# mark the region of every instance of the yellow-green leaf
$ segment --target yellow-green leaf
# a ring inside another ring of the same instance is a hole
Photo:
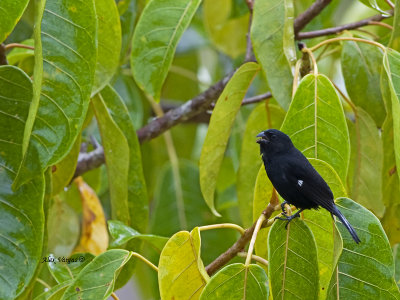
[[[207,204],[215,215],[219,215],[215,208],[214,199],[214,194],[218,175],[229,138],[232,126],[243,99],[253,79],[259,70],[258,64],[251,62],[243,65],[237,70],[226,86],[223,92],[220,96],[213,111],[210,122],[208,131],[204,143],[201,154],[199,166],[200,170],[200,184],[203,195]]]
[[[150,0],[143,11],[141,16],[137,24],[132,41],[131,66],[133,75],[139,87],[158,101],[160,100],[160,96],[161,88],[166,77],[173,58],[176,47],[180,38],[192,19],[201,1],[199,0]]]
[[[199,299],[201,293],[209,279],[200,256],[201,242],[199,229],[196,227],[191,232],[183,231],[179,232],[172,236],[165,246],[160,256],[158,278],[161,299],[165,300],[180,299]]]
[[[29,2],[28,0],[21,0],[17,1],[13,0],[2,0],[0,4],[0,43],[3,42],[12,31],[14,27],[17,23],[22,15],[25,9]]]

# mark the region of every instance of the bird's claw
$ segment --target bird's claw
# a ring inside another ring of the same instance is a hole
[[[287,228],[290,222],[294,219],[301,216],[300,215],[299,213],[293,214],[295,215],[288,216],[284,213],[281,214],[285,217],[275,217],[275,219],[284,220],[282,221],[287,221],[287,222],[285,226],[286,231],[287,229]]]
[[[285,205],[288,203],[285,201],[281,203],[281,209],[283,214],[286,215],[287,215],[287,214],[286,210]]]

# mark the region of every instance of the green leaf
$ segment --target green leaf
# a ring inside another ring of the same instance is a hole
[[[161,252],[169,238],[151,234],[142,234],[134,229],[126,225],[119,221],[108,220],[108,225],[109,231],[114,240],[109,246],[114,248],[119,247],[123,245],[132,239],[139,239],[147,242],[155,248],[160,252]]]
[[[32,98],[32,84],[28,76],[16,67],[10,66],[0,66],[0,202],[0,226],[1,230],[0,249],[0,268],[1,272],[0,287],[0,299],[14,299],[23,292],[32,279],[42,254],[42,249],[44,226],[43,200],[44,194],[44,181],[43,174],[39,174],[30,182],[22,186],[16,191],[12,191],[11,186],[22,159],[22,140],[25,124],[27,119]]]
[[[30,49],[22,48],[13,48],[7,55],[7,59],[9,64],[11,65],[15,65],[26,59],[34,56],[34,50]],[[21,44],[30,46],[34,47],[34,41],[33,39],[29,39],[22,42],[21,43]]]
[[[98,26],[97,35],[98,39],[97,58],[94,81],[92,89],[92,95],[96,94],[106,86],[113,76],[119,64],[119,61],[121,49],[121,26],[117,6],[114,0],[95,0],[95,8]]]
[[[291,68],[296,60],[294,39],[293,34],[293,18],[294,20],[293,4],[291,0],[275,0],[271,1],[255,1],[251,31],[251,36],[254,52],[266,76],[273,95],[280,105],[287,111],[291,100],[293,78]]]
[[[393,245],[400,242],[400,236],[398,233],[398,228],[400,228],[400,218],[398,217],[400,214],[400,189],[399,178],[397,175],[398,170],[396,167],[395,155],[394,151],[384,151],[384,162],[382,172],[382,189],[384,205],[386,206],[385,214],[381,220],[382,225],[389,240],[392,246]],[[393,149],[394,138],[392,114],[389,114],[382,127],[382,140],[384,149]]]
[[[358,107],[357,108],[355,125],[350,127],[351,145],[352,147],[351,160],[354,164],[354,169],[348,175],[352,180],[350,186],[350,194],[353,200],[367,208],[373,210],[378,217],[382,217],[385,209],[382,199],[382,183],[381,178],[383,163],[383,146],[379,131],[370,115],[362,109]]]
[[[290,107],[283,124],[281,130],[290,136],[294,144],[306,157],[313,158],[317,158],[326,162],[331,165],[338,174],[342,182],[345,181],[347,173],[350,153],[349,136],[344,114],[340,100],[332,84],[326,76],[309,74],[303,78],[298,87]]]
[[[389,85],[391,94],[392,114],[393,121],[394,143],[395,157],[397,166],[400,166],[400,102],[400,53],[394,50],[387,48],[384,57],[384,67],[388,77],[389,81]],[[400,180],[400,173],[398,170],[397,173]]]
[[[302,220],[294,219],[288,226],[287,231],[285,228],[286,222],[278,220],[272,225],[268,237],[269,277],[271,284],[272,295],[274,299],[305,299],[310,300],[318,298],[318,272],[317,251],[315,241],[311,232],[307,225]]]
[[[24,136],[23,152],[25,156],[13,186],[17,187],[29,180],[49,166],[57,163],[69,153],[82,127],[88,108],[96,61],[96,23],[94,1],[69,0],[63,3],[47,1],[44,8],[44,1],[37,3],[35,31],[35,59],[34,82],[34,94]],[[38,153],[40,163],[34,163],[33,156]]]
[[[395,262],[395,279],[398,286],[400,289],[400,257],[399,244],[396,244],[393,248],[393,254]]]
[[[393,24],[393,28],[390,41],[388,46],[393,49],[397,51],[399,51],[400,49],[400,6],[398,5],[394,7]]]
[[[126,264],[131,257],[132,253],[128,251],[120,249],[116,249],[112,250],[109,250],[96,257],[87,265],[81,271],[66,291],[62,299],[68,299],[72,298],[77,299],[105,299],[110,296],[113,291],[116,277],[121,268]]]
[[[345,227],[339,224],[338,228],[343,238],[343,250],[338,263],[338,271],[333,274],[328,292],[328,299],[358,299],[361,297],[367,299],[400,299],[400,294],[394,280],[394,263],[391,249],[388,241],[378,219],[370,212],[362,206],[347,198],[341,198],[335,203],[343,214],[354,227],[361,240],[361,244],[355,244]]]
[[[158,277],[161,299],[198,299],[201,293],[209,279],[200,256],[201,242],[199,229],[196,227],[191,232],[183,231],[179,232],[172,236],[165,246],[160,256]]]
[[[161,88],[166,77],[173,58],[177,43],[193,17],[201,1],[199,0],[151,0],[144,9],[135,30],[132,42],[131,67],[133,75],[140,88],[153,97],[156,101],[160,101],[160,96]]]
[[[53,167],[52,176],[52,196],[59,194],[65,187],[69,185],[72,179],[76,169],[77,164],[81,146],[81,135],[79,135],[74,144],[70,152],[58,163]]]
[[[278,106],[269,104],[261,103],[251,113],[247,121],[246,128],[243,135],[239,164],[239,168],[237,174],[237,192],[239,208],[242,222],[245,227],[250,227],[254,221],[253,206],[251,201],[254,197],[253,191],[259,169],[262,163],[259,152],[259,145],[255,142],[257,133],[268,128],[279,128],[284,118],[285,112]],[[262,211],[257,210],[258,214],[255,218],[257,219]]]
[[[105,161],[107,166],[107,170],[111,203],[111,209],[112,219],[120,220],[126,224],[130,224],[130,217],[128,199],[128,183],[129,161],[129,147],[128,142],[122,131],[115,122],[107,109],[104,98],[100,92],[99,94],[92,98],[92,103],[102,140],[102,144],[104,149]]]
[[[0,4],[0,43],[2,43],[12,31],[22,15],[29,2],[28,0],[22,0],[18,1],[12,0],[2,0]]]
[[[71,256],[67,258],[66,257],[54,258],[54,262],[50,261],[47,265],[51,273],[58,283],[62,283],[74,279],[86,265],[90,263],[95,257],[92,253],[76,253]]]
[[[121,30],[121,44],[120,64],[124,64],[130,45],[131,45],[131,41],[135,27],[135,22],[137,14],[136,1],[132,0],[122,1],[118,2],[118,8],[120,16]]]
[[[215,274],[207,284],[199,298],[204,300],[213,299],[221,299],[240,300],[244,299],[259,300],[268,299],[269,289],[267,276],[265,272],[259,265],[251,264],[247,267],[241,263],[235,263],[225,267]]]
[[[126,107],[123,101],[112,87],[108,85],[101,91],[101,95],[112,119],[122,132],[126,139],[129,147],[128,194],[128,201],[130,217],[131,221],[130,226],[134,227],[143,232],[147,229],[148,217],[148,198],[146,184],[143,173],[141,150],[135,129]],[[125,162],[120,162],[127,164],[126,160]]]
[[[249,17],[249,13],[232,19],[232,11],[234,8],[235,3],[231,0],[222,0],[218,1],[208,0],[204,0],[203,11],[204,24],[209,36],[217,48],[217,49],[233,58],[235,58],[246,51],[246,41],[245,37],[248,30]]]
[[[380,89],[380,76],[382,57],[382,51],[374,45],[349,41],[343,44],[341,60],[342,71],[347,91],[352,101],[358,106],[365,110],[373,119],[378,126],[381,127],[386,116],[385,107]]]
[[[391,8],[386,2],[385,0],[359,0],[360,2],[369,7],[375,10],[384,14],[385,15],[387,15],[387,11]]]
[[[33,299],[35,300],[60,300],[63,295],[67,287],[71,284],[73,280],[68,280],[70,281],[65,281],[52,287],[52,288],[46,291],[38,296]]]
[[[324,209],[320,209],[318,210],[307,210],[303,212],[303,219],[312,232],[316,243],[319,275],[319,299],[325,299],[326,297],[330,280],[336,266],[343,247],[343,243],[340,235],[334,223],[334,221],[330,213]],[[316,159],[308,159],[313,166],[324,179],[330,187],[335,198],[339,197],[346,196],[346,191],[338,175],[330,165],[323,161]]]
[[[211,117],[208,131],[203,146],[200,158],[199,166],[200,170],[200,184],[203,195],[207,204],[215,215],[219,216],[214,204],[214,194],[218,175],[233,124],[247,90],[255,76],[259,70],[259,66],[255,63],[251,62],[243,65],[237,70],[226,86],[219,98],[216,104]]]

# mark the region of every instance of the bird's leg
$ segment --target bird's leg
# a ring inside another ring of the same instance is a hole
[[[288,225],[294,218],[299,217],[300,217],[300,213],[305,209],[299,209],[296,213],[290,216],[284,215],[286,217],[275,217],[275,219],[277,219],[287,221],[287,225],[286,223],[285,228],[286,230]]]
[[[288,204],[287,201],[285,201],[281,203],[281,208],[284,215],[286,215],[286,212],[285,205]]]

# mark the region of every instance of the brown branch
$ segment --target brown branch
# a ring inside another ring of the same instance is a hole
[[[299,40],[313,38],[323,36],[340,33],[341,32],[345,30],[350,30],[369,25],[378,25],[374,22],[378,22],[389,17],[390,17],[393,12],[389,11],[387,16],[385,15],[380,14],[361,20],[357,22],[342,25],[335,27],[318,30],[307,32],[300,32],[296,35],[296,39]]]
[[[308,9],[297,17],[294,22],[294,29],[295,35],[297,38],[297,34],[314,18],[332,1],[330,0],[316,0]]]
[[[27,49],[34,50],[34,47],[32,46],[16,43],[11,43],[6,45],[5,44],[5,49],[8,50],[15,48],[22,48]]]
[[[227,251],[223,253],[211,263],[206,267],[206,272],[207,270],[208,275],[212,275],[232,259],[240,252],[243,251],[248,242],[250,241],[256,225],[255,222],[250,228],[246,229],[244,233]],[[263,224],[264,227],[275,210],[276,206],[270,203],[267,207],[263,212],[266,218]]]
[[[0,44],[0,65],[8,65],[8,63],[5,52],[6,52],[6,49],[4,44]]]

